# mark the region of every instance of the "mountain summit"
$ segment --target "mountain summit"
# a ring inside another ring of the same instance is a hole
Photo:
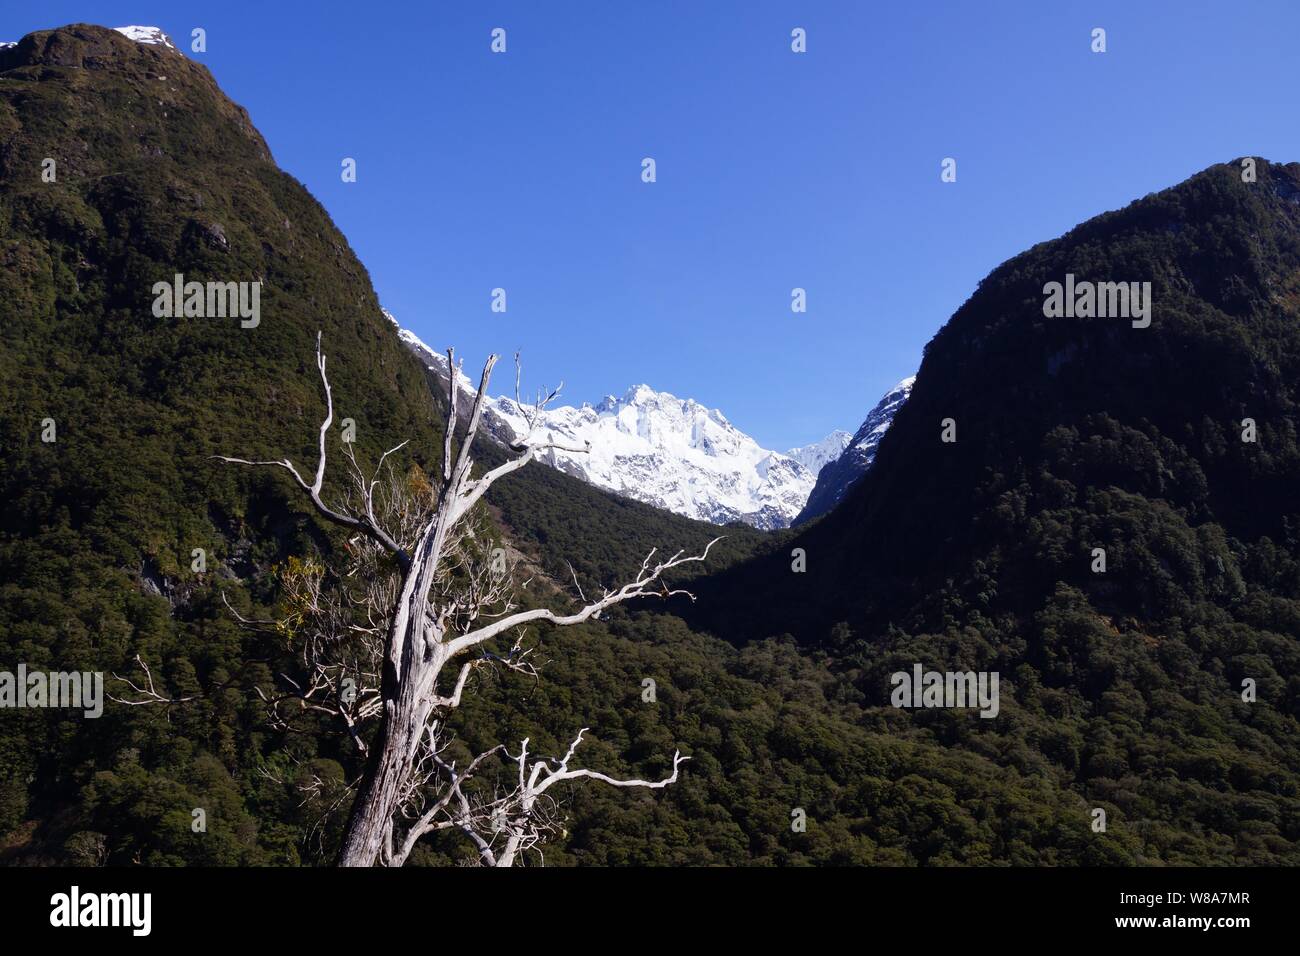
[[[163,46],[174,50],[176,49],[170,38],[161,28],[154,26],[129,25],[112,29],[129,39],[141,44]],[[18,45],[16,41],[0,42],[0,49],[14,47]],[[61,32],[68,31],[75,28],[65,28]],[[54,31],[42,31],[50,34]],[[104,28],[93,28],[97,30]]]
[[[736,428],[720,411],[640,384],[628,389],[621,398],[611,395],[595,405],[551,407],[543,411],[534,433],[534,441],[553,442],[575,450],[550,449],[539,460],[590,484],[688,517],[720,525],[738,521],[763,530],[787,527],[804,506],[820,468],[843,448],[848,434],[839,431],[816,443],[785,454],[761,447],[753,438]],[[495,397],[483,409],[488,430],[508,445],[522,438],[529,428],[523,412],[512,398]],[[426,365],[445,378],[446,359],[399,325],[399,336]],[[468,395],[473,393],[474,385],[458,371],[458,386]]]
[[[120,33],[128,38],[137,42],[149,45],[160,45],[175,49],[170,39],[160,28],[152,26],[139,26],[134,25],[115,28],[116,32]]]
[[[837,460],[851,443],[853,436],[848,432],[837,429],[820,441],[787,450],[786,455],[800,462],[814,475],[819,475],[825,466]]]
[[[762,529],[786,527],[804,505],[816,475],[795,458],[764,448],[728,421],[721,411],[638,384],[620,397],[609,396],[597,405],[545,409],[534,438],[576,448],[590,447],[588,452],[548,451],[543,459],[552,466],[602,487],[680,514],[718,524],[740,521]],[[491,409],[510,427],[517,439],[526,433],[528,425],[513,399],[495,398]]]

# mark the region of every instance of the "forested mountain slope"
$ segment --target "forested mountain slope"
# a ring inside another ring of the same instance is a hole
[[[889,706],[889,674],[921,661],[927,668],[998,671],[1002,680],[1002,714],[994,721],[916,714],[934,736],[1016,767],[1030,761],[1111,814],[1146,843],[1144,853],[1174,859],[1296,862],[1300,828],[1300,422],[1300,167],[1258,161],[1256,181],[1247,181],[1240,161],[1212,167],[1179,185],[1084,223],[1060,239],[1040,244],[996,269],[929,344],[911,397],[882,441],[874,466],[839,508],[763,558],[724,572],[703,589],[693,621],[739,642],[785,632],[828,652],[870,704]],[[1074,281],[1152,283],[1152,319],[1046,317],[1046,286]],[[793,573],[791,550],[806,551],[807,572]]]

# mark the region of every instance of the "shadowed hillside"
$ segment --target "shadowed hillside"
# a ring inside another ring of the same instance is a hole
[[[935,736],[1018,766],[1029,760],[1099,805],[1113,804],[1154,853],[1189,850],[1188,859],[1295,860],[1300,830],[1300,529],[1297,392],[1300,376],[1300,168],[1258,162],[1258,182],[1243,182],[1240,162],[1215,166],[1180,185],[1094,219],[1005,263],[993,272],[928,346],[912,396],[883,440],[874,467],[837,510],[767,556],[721,574],[702,593],[695,620],[738,642],[787,631],[807,647],[824,649],[872,705],[889,703],[889,673],[912,666],[1000,671],[1003,715],[993,722],[918,716]],[[1155,306],[1148,329],[1123,318],[1045,318],[1044,286],[1069,274],[1082,281],[1151,281]],[[807,573],[791,572],[792,548],[806,550]],[[1242,701],[1244,679],[1253,680],[1259,699]],[[944,419],[953,419],[956,441],[942,442]],[[1097,568],[1096,548],[1105,550],[1105,572]]]

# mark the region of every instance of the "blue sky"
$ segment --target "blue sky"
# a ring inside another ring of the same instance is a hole
[[[186,51],[193,27],[207,30],[208,52],[192,54],[251,115],[281,164],[323,203],[367,266],[383,304],[432,346],[454,344],[472,367],[489,351],[523,351],[526,383],[564,382],[567,402],[594,401],[640,382],[715,406],[769,448],[813,442],[837,426],[853,431],[887,387],[915,370],[925,343],[997,263],[1088,218],[1238,155],[1300,161],[1300,121],[1295,110],[1300,3],[1032,2],[944,3],[576,0],[262,3],[44,0],[0,9],[0,40],[74,21],[162,26]],[[791,53],[790,30],[807,29],[808,53]],[[507,53],[490,53],[490,30],[507,29]],[[790,312],[793,287],[807,289],[808,313]],[[1090,52],[1092,28],[1107,29],[1107,53]],[[507,313],[489,311],[494,287],[507,289]],[[341,182],[342,158],[357,159],[358,182]],[[957,159],[957,182],[940,182],[940,162]],[[641,160],[656,159],[658,182],[641,182]]]

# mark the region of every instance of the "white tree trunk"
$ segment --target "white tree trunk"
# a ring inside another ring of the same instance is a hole
[[[310,606],[326,618],[325,638],[312,645],[310,687],[293,695],[305,708],[338,716],[368,758],[343,836],[339,862],[343,866],[402,865],[419,837],[433,830],[459,830],[470,838],[486,865],[511,866],[525,851],[539,852],[544,839],[558,830],[545,790],[557,782],[588,777],[616,786],[660,788],[675,782],[684,756],[674,754],[672,775],[660,781],[618,780],[593,771],[568,768],[585,728],[560,761],[528,761],[527,739],[520,748],[517,786],[489,797],[462,789],[483,761],[504,748],[500,746],[477,756],[461,770],[442,761],[435,731],[458,704],[472,669],[492,659],[479,647],[532,621],[564,626],[581,623],[626,600],[646,596],[667,597],[688,592],[667,588],[660,576],[684,563],[704,561],[717,538],[699,555],[683,557],[683,551],[652,565],[653,550],[634,580],[591,601],[572,614],[561,615],[546,609],[515,611],[501,578],[466,566],[463,520],[496,480],[530,462],[539,450],[559,446],[518,444],[516,457],[474,479],[471,452],[496,355],[487,360],[460,451],[453,459],[458,370],[448,350],[449,396],[441,482],[434,505],[411,510],[398,507],[387,524],[377,514],[376,488],[384,461],[403,445],[385,452],[373,477],[363,475],[349,445],[344,450],[353,470],[354,507],[333,508],[321,498],[326,465],[326,436],[333,420],[332,394],[318,334],[317,359],[328,409],[319,433],[319,459],[310,484],[289,460],[255,461],[218,456],[225,462],[285,468],[325,519],[356,532],[401,569],[398,593],[371,590],[366,604],[375,627],[357,627],[346,617],[324,615],[318,578]],[[369,688],[368,708],[350,707],[338,694],[344,677],[355,665],[357,654],[330,657],[338,642],[368,641],[365,672],[380,677]],[[465,656],[452,694],[440,697],[437,680],[446,662]],[[376,736],[369,749],[356,729],[357,719],[382,714]],[[472,578],[467,589],[457,592],[444,565]],[[533,671],[512,653],[503,666]],[[537,400],[538,411],[559,392]],[[396,845],[398,820],[405,829]]]

